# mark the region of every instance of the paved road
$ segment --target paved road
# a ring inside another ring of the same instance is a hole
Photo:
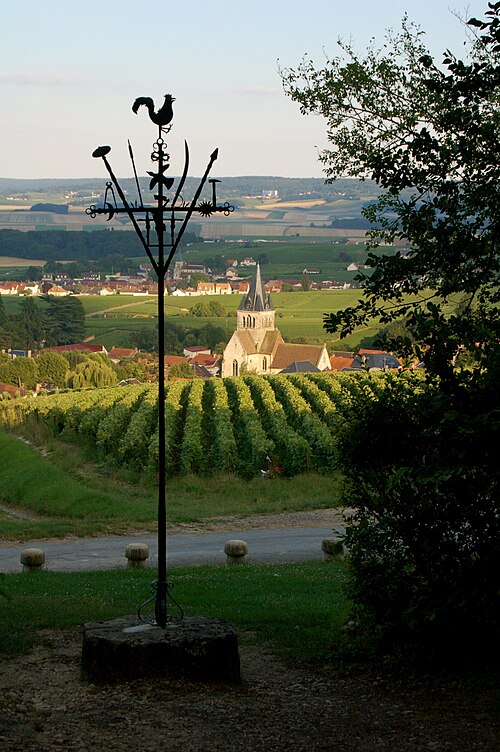
[[[322,559],[321,540],[332,535],[332,527],[315,528],[284,528],[198,534],[178,534],[169,536],[167,542],[167,558],[169,567],[189,565],[225,563],[224,544],[229,539],[243,539],[248,543],[249,551],[246,561],[250,563],[262,562],[266,563]],[[98,538],[75,539],[56,542],[52,541],[31,541],[29,547],[41,547],[45,553],[45,567],[51,571],[73,571],[107,569],[126,566],[125,549],[129,542],[146,542],[150,548],[149,566],[157,566],[157,538],[152,536],[133,536],[114,536]],[[0,572],[21,572],[20,555],[26,544],[9,547],[0,547]]]

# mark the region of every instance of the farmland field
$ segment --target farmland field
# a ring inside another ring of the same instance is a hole
[[[267,376],[250,375],[236,378],[180,380],[168,382],[165,399],[165,423],[166,472],[168,476],[208,475],[229,473],[248,478],[260,475],[261,470],[271,467],[279,468],[278,474],[289,477],[309,471],[332,473],[336,467],[336,436],[348,416],[354,401],[375,399],[388,380],[400,379],[410,391],[420,382],[417,374],[386,373],[374,375],[362,373],[334,374],[324,373]],[[58,437],[87,446],[97,460],[116,466],[126,466],[153,478],[157,467],[159,440],[157,422],[157,388],[153,384],[67,392],[28,400],[19,399],[0,404],[0,426],[37,432],[43,428]]]
[[[19,268],[33,266],[37,267],[40,266],[44,266],[46,262],[41,260],[32,259],[28,259],[13,257],[0,256],[0,267],[12,267]]]
[[[379,327],[374,323],[373,330],[366,328],[341,343],[323,330],[323,314],[354,305],[359,298],[360,290],[335,290],[333,291],[282,293],[271,295],[276,311],[276,324],[286,341],[305,341],[317,343],[325,342],[335,349],[343,349],[354,347],[360,339],[376,332]],[[156,296],[146,299],[124,296],[101,298],[86,296],[80,298],[87,314],[86,324],[87,334],[96,337],[93,341],[106,345],[126,346],[130,344],[130,334],[142,328],[156,326]],[[198,296],[182,298],[169,296],[165,300],[166,319],[189,330],[208,324],[224,328],[229,339],[236,326],[235,312],[241,301],[241,295],[226,296]],[[225,309],[227,317],[196,317],[189,314],[190,309],[201,301],[216,301]]]
[[[359,298],[360,290],[335,290],[331,291],[284,293],[271,295],[276,311],[276,324],[286,341],[306,341],[312,343],[326,343],[330,349],[352,349],[365,337],[375,334],[379,327],[374,322],[373,327],[367,327],[341,341],[323,330],[323,314],[354,305]],[[132,346],[131,335],[142,328],[156,328],[157,299],[154,295],[146,298],[127,295],[105,296],[78,296],[86,312],[86,336],[94,336],[93,343],[104,344],[107,348]],[[240,295],[225,296],[199,296],[182,298],[169,296],[165,298],[166,319],[189,330],[209,324],[224,328],[228,339],[236,327],[236,310],[242,300]],[[226,317],[196,317],[189,314],[190,309],[201,301],[217,301],[227,313]],[[2,300],[8,314],[19,313],[22,298],[3,296]]]

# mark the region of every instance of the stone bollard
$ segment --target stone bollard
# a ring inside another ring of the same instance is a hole
[[[224,549],[227,559],[227,563],[243,563],[248,552],[248,546],[246,542],[242,540],[230,540],[225,543]]]
[[[321,548],[324,555],[324,561],[340,561],[344,559],[345,554],[344,545],[341,539],[337,537],[333,537],[329,538],[326,538],[322,540]]]
[[[23,566],[22,572],[36,572],[42,570],[45,560],[45,555],[42,549],[35,548],[27,548],[21,551],[20,561]]]
[[[125,555],[127,559],[127,568],[137,568],[146,567],[149,554],[149,545],[142,543],[131,543],[126,546]]]

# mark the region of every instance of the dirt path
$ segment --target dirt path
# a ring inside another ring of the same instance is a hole
[[[92,312],[85,314],[85,318],[99,317],[106,313],[118,310],[136,306],[140,303],[144,302],[144,297],[149,300],[149,296],[144,296],[141,300],[130,303],[120,305],[112,306],[108,308],[97,311]]]
[[[81,682],[79,668],[81,644],[79,629],[59,632],[45,631],[34,650],[27,655],[3,660],[0,676],[0,744],[3,752],[118,752],[130,749],[152,750],[161,749],[170,752],[333,752],[497,752],[500,729],[498,722],[498,693],[451,689],[420,680],[383,679],[375,676],[339,677],[331,670],[313,671],[288,665],[267,649],[249,645],[244,636],[239,640],[243,682],[238,686],[199,684],[184,680],[148,679],[105,687]]]

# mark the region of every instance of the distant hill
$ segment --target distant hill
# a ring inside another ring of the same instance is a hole
[[[341,179],[328,186],[322,178],[288,178],[276,176],[242,176],[240,177],[220,177],[221,182],[217,188],[221,199],[251,196],[263,196],[263,192],[277,192],[280,199],[288,201],[307,198],[328,201],[341,197],[348,199],[362,199],[366,197],[372,198],[381,192],[372,181],[361,182],[351,179]],[[46,179],[30,179],[0,178],[0,197],[6,197],[43,195],[57,197],[76,205],[80,205],[80,198],[84,198],[95,192],[100,194],[104,189],[106,179],[102,178]],[[136,192],[135,180],[131,178],[119,178],[122,187],[133,197]],[[191,177],[186,180],[184,192],[187,196],[193,193],[199,182],[199,177]],[[142,193],[149,194],[149,177],[140,177],[139,181]]]

